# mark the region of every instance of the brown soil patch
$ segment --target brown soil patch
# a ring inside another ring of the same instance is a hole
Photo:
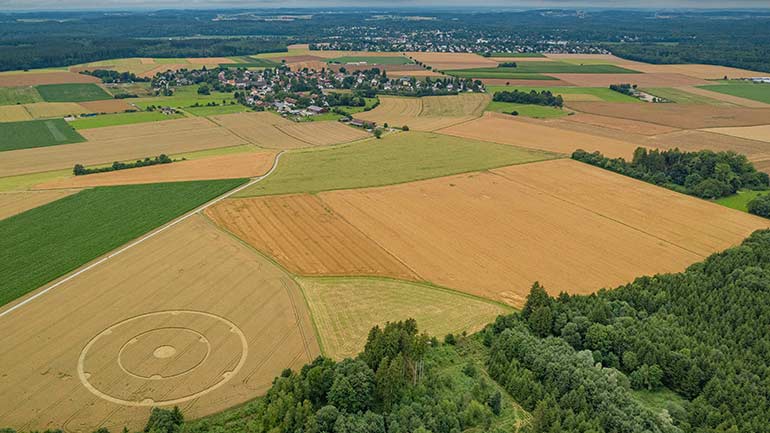
[[[218,156],[160,165],[80,176],[76,176],[52,181],[37,185],[35,189],[79,188],[87,187],[132,184],[139,184],[213,179],[246,178],[258,176],[267,172],[272,165],[275,156],[274,152],[261,152]]]
[[[505,85],[515,86],[552,87],[569,86],[573,86],[572,84],[561,80],[528,80],[492,78],[483,78],[479,80],[486,85],[493,86],[507,86]]]
[[[462,69],[490,67],[493,68],[498,66],[498,62],[472,53],[448,53],[426,52],[407,52],[406,55],[414,60],[419,61],[431,67],[435,70],[441,71],[445,70]]]
[[[119,113],[134,109],[127,101],[120,99],[115,99],[111,100],[107,100],[83,102],[78,103],[83,107],[93,113]]]
[[[309,147],[311,144],[286,134],[277,126],[284,126],[295,125],[295,123],[269,112],[248,112],[209,117],[216,123],[231,131],[238,136],[260,147],[276,149],[289,149],[294,148]]]
[[[715,127],[740,126],[749,126],[766,124],[770,118],[770,109],[687,104],[663,104],[643,103],[635,104],[611,102],[570,102],[568,107],[577,111],[610,117],[634,120],[684,129],[695,129]]]
[[[0,220],[4,219],[23,212],[78,192],[74,190],[64,190],[62,191],[34,191],[12,192],[6,192],[0,193]]]
[[[374,110],[355,114],[355,118],[376,122],[380,125],[386,123],[392,126],[408,125],[410,129],[421,131],[432,131],[468,121],[480,116],[489,101],[490,96],[486,94],[465,94],[453,96],[440,96],[417,98],[381,97],[379,105]]]
[[[715,128],[706,130],[706,132],[711,132],[751,140],[766,142],[770,143],[770,125],[759,125],[761,126],[739,127]],[[768,151],[770,151],[770,145],[768,145]],[[770,119],[768,119],[769,123]]]
[[[648,136],[668,133],[673,132],[679,129],[662,125],[626,119],[621,119],[585,113],[577,113],[566,117],[565,120],[584,123],[628,132]]]
[[[565,73],[561,74],[547,74],[576,86],[587,87],[606,87],[612,84],[627,83],[636,84],[641,87],[666,87],[693,86],[711,84],[710,82],[701,79],[673,73],[660,73],[638,74],[628,73],[622,74],[592,74],[570,73]]]
[[[690,93],[703,96],[725,102],[745,107],[756,108],[770,108],[770,105],[762,102],[736,96],[713,91],[698,87],[683,87],[679,89]]]
[[[19,121],[32,120],[32,117],[23,105],[8,105],[4,106],[0,106],[0,122],[14,122]]]
[[[438,133],[505,144],[534,149],[542,150],[569,155],[577,149],[582,149],[588,151],[599,151],[610,157],[631,157],[638,146],[634,144],[614,139],[549,127],[545,122],[531,122],[515,119],[510,116],[493,113],[487,113],[482,117],[472,121],[442,129],[437,131]]]
[[[66,431],[91,431],[102,426],[118,432],[125,425],[133,431],[144,425],[153,405],[164,406],[178,405],[189,419],[214,413],[262,395],[284,368],[299,368],[320,353],[300,289],[289,275],[232,237],[218,229],[203,217],[196,215],[70,281],[8,315],[0,318],[2,347],[14,347],[13,354],[0,358],[0,417],[5,425],[19,429],[61,428]]]
[[[769,221],[570,160],[555,160],[508,167],[487,173],[467,174],[387,187],[320,193],[321,199],[349,222],[429,281],[518,306],[522,305],[532,283],[539,280],[550,292],[589,293],[603,287],[611,287],[628,282],[640,275],[679,271],[710,254],[738,243],[754,230],[770,226]]]
[[[276,125],[276,127],[284,133],[297,139],[315,146],[343,143],[363,139],[371,136],[364,130],[345,125],[335,121],[315,121],[313,122],[306,122]]]
[[[244,140],[204,118],[186,118],[182,119],[146,123],[141,125],[125,125],[90,129],[78,131],[89,141],[81,143],[17,150],[5,152],[0,160],[0,177],[28,173],[48,171],[73,167],[77,163],[91,165],[156,156],[162,153],[175,154],[207,149],[233,146],[244,144]]]
[[[219,224],[259,250],[268,254],[292,272],[305,275],[378,275],[415,280],[415,274],[361,232],[324,206],[317,197],[309,195],[287,195],[245,199],[232,199],[226,200],[206,210],[206,214]]]
[[[97,83],[101,81],[98,78],[87,75],[63,71],[59,72],[32,73],[32,72],[13,74],[0,74],[0,87],[14,87],[29,86],[45,84],[84,83]]]

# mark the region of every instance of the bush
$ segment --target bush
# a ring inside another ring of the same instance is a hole
[[[770,194],[765,194],[755,198],[748,203],[748,209],[749,213],[768,218],[770,218]]]

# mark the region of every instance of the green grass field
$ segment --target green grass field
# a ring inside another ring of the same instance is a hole
[[[330,148],[288,152],[282,156],[277,169],[271,176],[237,194],[242,197],[303,192],[317,192],[330,190],[369,187],[400,183],[504,166],[555,158],[554,154],[509,146],[429,133],[410,131],[410,132],[389,134],[379,140],[373,139]]]
[[[730,84],[718,85],[712,85],[698,86],[708,90],[745,98],[761,102],[770,104],[770,84],[738,83],[731,83]]]
[[[425,284],[383,278],[363,277],[322,277],[318,278],[302,278],[298,280],[306,297],[325,354],[335,359],[340,359],[353,356],[363,349],[369,331],[373,326],[411,318],[416,319],[421,329],[431,335],[441,338],[448,333],[475,332],[497,316],[512,311],[509,307],[462,293]]]
[[[682,407],[687,403],[686,399],[666,388],[657,391],[639,390],[635,390],[631,391],[631,396],[648,409],[656,413],[660,413],[664,410],[668,410],[672,405]]]
[[[27,86],[29,87],[0,87],[0,105],[9,105],[33,103],[42,101],[42,98],[35,88]]]
[[[201,107],[210,102],[221,104],[225,101],[227,103],[234,100],[232,93],[218,92],[213,92],[209,95],[201,95],[197,93],[198,86],[186,86],[176,88],[172,96],[155,96],[132,99],[132,102],[144,110],[149,106],[168,106],[176,108],[186,108],[194,106],[197,102]]]
[[[556,95],[589,95],[594,96],[604,101],[611,102],[627,102],[642,103],[639,99],[613,91],[611,89],[603,87],[563,87],[559,86],[551,87],[540,87],[518,86],[514,85],[508,86],[487,86],[487,92],[493,94],[496,92],[518,90],[524,92],[549,90]]]
[[[184,117],[181,115],[167,115],[157,112],[143,112],[123,113],[99,115],[91,117],[81,118],[68,123],[76,129],[87,129],[130,124],[142,123],[160,121],[174,119]]]
[[[341,57],[335,58],[327,60],[328,63],[341,63],[339,64],[366,62],[367,64],[390,65],[397,65],[410,64],[414,62],[407,57],[399,56],[345,56]]]
[[[492,52],[490,57],[495,57],[518,58],[542,58],[546,56],[541,53],[520,53],[498,52]]]
[[[35,87],[44,101],[49,102],[80,102],[112,99],[112,96],[102,88],[95,84],[89,83],[72,83],[68,84],[57,84],[39,85]]]
[[[37,120],[17,122],[8,122],[0,123],[0,152],[28,148],[41,147],[81,142],[86,140],[62,119],[47,119],[45,120]]]
[[[709,97],[695,94],[680,89],[672,88],[643,88],[641,90],[650,94],[676,103],[685,104],[696,104],[719,105],[724,104],[723,102]]]
[[[140,236],[209,200],[243,183],[245,179],[205,181],[107,187],[89,189],[0,221],[0,305],[5,304]]]
[[[740,190],[735,194],[715,200],[715,202],[721,205],[746,212],[748,212],[748,203],[758,196],[770,193],[770,192],[766,191]]]
[[[486,108],[486,111],[490,111],[509,114],[515,111],[521,116],[537,118],[555,118],[564,116],[568,114],[568,111],[556,107],[552,107],[530,104],[524,104],[503,102],[491,101]]]
[[[209,116],[245,112],[250,110],[249,108],[243,105],[236,103],[237,104],[232,104],[212,106],[188,107],[183,110],[195,116]]]

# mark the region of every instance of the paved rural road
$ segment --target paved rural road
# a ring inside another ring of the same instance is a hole
[[[263,180],[272,174],[275,170],[284,151],[280,151],[276,156],[273,164],[269,171],[263,175],[255,178],[240,186],[223,194],[175,219],[121,248],[82,268],[18,303],[5,310],[0,312],[0,318],[11,313],[65,283],[113,258],[157,235],[192,216],[246,188],[255,184]]]

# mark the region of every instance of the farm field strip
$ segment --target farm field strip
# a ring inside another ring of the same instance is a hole
[[[41,96],[33,86],[25,86],[21,87],[0,87],[0,106],[9,105],[24,104],[28,103],[41,102],[42,100]]]
[[[54,146],[81,142],[85,139],[62,119],[50,119],[48,120],[33,120],[17,122],[12,122],[0,123],[0,135],[4,138],[0,145],[0,152],[9,152],[19,150]]]
[[[610,157],[630,157],[638,146],[634,144],[615,139],[550,127],[545,123],[528,122],[516,119],[512,116],[493,113],[486,113],[483,117],[466,123],[438,130],[438,133],[467,139],[486,140],[497,143],[532,149],[569,155],[577,149],[582,149],[590,152],[598,150]]]
[[[314,122],[304,122],[289,124],[283,124],[275,125],[276,128],[288,136],[292,137],[314,146],[319,146],[343,143],[364,139],[372,136],[364,130],[348,126],[336,121],[316,121]]]
[[[714,99],[706,94],[715,92],[692,91],[699,88],[692,86],[689,87],[672,88],[660,87],[652,87],[639,89],[654,96],[665,99],[674,103],[683,104],[696,104],[719,105],[731,105],[722,99]]]
[[[474,140],[463,139],[439,134],[410,131],[385,135],[381,140],[371,139],[331,148],[305,150],[288,152],[285,156],[285,162],[276,173],[264,182],[247,189],[237,196],[242,197],[296,193],[312,193],[326,190],[370,187],[411,181],[460,173],[554,158],[559,157],[551,153]]]
[[[420,324],[420,328],[429,334],[440,338],[449,333],[476,332],[498,315],[508,313],[508,309],[503,306],[457,292],[424,284],[377,278],[335,277],[331,278],[297,278],[307,299],[312,316],[319,332],[325,355],[338,360],[353,356],[363,349],[370,329],[375,325],[384,326],[386,322],[391,322],[413,318]]]
[[[464,69],[486,67],[495,67],[499,64],[495,61],[472,53],[447,53],[425,52],[407,52],[406,55],[410,58],[432,67],[432,69],[440,71],[458,69]]]
[[[538,279],[553,294],[566,289],[572,293],[589,293],[603,287],[612,287],[630,281],[640,275],[678,271],[711,253],[736,244],[755,229],[770,227],[769,221],[569,160],[558,160],[496,169],[489,173],[466,174],[386,187],[320,193],[323,202],[428,281],[520,307],[532,283]],[[655,221],[667,222],[656,227]]]
[[[514,83],[510,86],[500,85],[491,85],[487,86],[487,91],[491,94],[502,91],[509,91],[516,90],[524,92],[530,92],[534,90],[538,92],[549,91],[556,95],[561,95],[565,101],[574,101],[601,100],[611,102],[619,102],[642,103],[637,98],[631,97],[612,90],[606,87],[576,87],[568,86],[554,87],[532,86],[521,86]]]
[[[353,116],[359,119],[400,127],[406,124],[411,129],[419,131],[432,131],[452,125],[466,122],[481,115],[489,100],[489,96],[485,94],[464,94],[449,96],[438,96],[418,98],[381,97],[379,105],[373,110],[357,113]]]
[[[36,89],[45,102],[81,102],[113,99],[111,95],[98,85],[93,83],[67,83],[65,84],[45,84],[36,86]]]
[[[576,122],[603,127],[646,136],[650,136],[674,132],[680,129],[663,125],[627,119],[622,119],[603,116],[586,113],[578,113],[564,118],[569,121]]]
[[[765,125],[740,127],[731,127],[717,128],[703,129],[704,132],[708,132],[726,135],[745,139],[765,142],[770,144],[770,124]],[[768,123],[770,123],[770,118],[768,118]],[[770,153],[770,149],[768,149],[768,153]]]
[[[747,99],[766,104],[770,104],[770,85],[764,84],[755,84],[751,83],[745,84],[741,84],[729,83],[731,84],[709,85],[699,86],[701,89],[741,98]]]
[[[550,76],[580,87],[606,87],[612,84],[627,83],[636,84],[640,87],[673,87],[703,85],[711,83],[705,80],[674,73],[644,73],[634,74],[630,73],[620,74],[586,74],[564,73],[557,73]]]
[[[281,131],[278,126],[289,125],[294,125],[292,122],[270,112],[249,112],[214,116],[210,117],[211,120],[244,140],[261,147],[277,149],[287,149],[309,147],[310,143],[300,140]]]
[[[7,426],[22,429],[60,428],[69,431],[84,431],[100,425],[117,431],[125,425],[132,430],[141,429],[153,406],[179,405],[187,417],[196,418],[217,412],[262,395],[284,368],[299,368],[321,354],[300,288],[288,274],[197,214],[90,273],[71,280],[52,293],[11,316],[0,317],[0,327],[6,331],[0,338],[3,347],[14,347],[14,354],[0,359],[0,367],[6,374],[0,380],[0,417]],[[169,358],[153,357],[153,351],[161,344],[173,348]],[[119,367],[117,360],[136,375],[130,376]],[[173,377],[177,372],[187,372],[182,377]],[[157,374],[156,380],[142,379]]]
[[[770,98],[764,102],[757,100],[712,90],[707,87],[699,86],[682,87],[681,90],[707,98],[720,101],[724,104],[731,104],[745,107],[756,108],[767,108],[770,103]]]
[[[13,192],[0,192],[0,221],[12,216],[75,193],[77,190],[61,190],[59,191],[35,191]]]
[[[24,72],[16,73],[0,74],[0,87],[11,87],[30,86],[50,84],[83,83],[97,83],[101,81],[98,78],[86,75],[64,71],[46,72],[32,73]]]

